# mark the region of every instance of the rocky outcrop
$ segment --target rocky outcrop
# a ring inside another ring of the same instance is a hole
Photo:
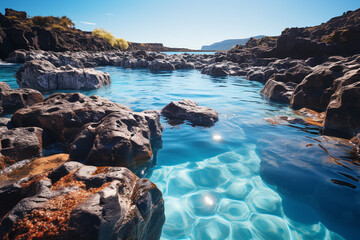
[[[31,161],[27,160],[11,166],[1,172],[0,177],[0,189],[6,186],[13,184],[17,182],[21,179],[26,178],[30,179],[38,175],[46,174],[50,171],[54,170],[59,167],[69,159],[69,155],[67,154],[62,153],[53,155],[39,158],[36,158]],[[0,218],[5,213],[0,210],[0,211]],[[16,200],[14,204],[11,208],[16,204]],[[9,209],[9,207],[5,207],[5,209]]]
[[[244,71],[239,71],[240,69],[240,67],[236,64],[232,62],[222,62],[220,63],[215,63],[205,66],[201,71],[202,74],[204,74],[216,76],[224,76],[231,75],[236,76],[240,75],[244,75],[247,73]]]
[[[5,128],[0,128],[0,166],[4,167],[11,163],[13,163],[22,160],[40,156],[42,152],[42,135],[43,129],[36,127],[22,127],[18,128],[9,129]]]
[[[0,82],[0,112],[11,113],[21,108],[30,106],[36,103],[44,102],[43,101],[44,99],[41,93],[35,90],[31,89],[24,88],[22,89],[11,89],[9,85],[8,84],[4,82]]]
[[[175,70],[175,66],[172,64],[170,62],[159,59],[160,60],[156,59],[152,61],[151,61],[148,66],[149,66],[149,69],[155,71],[168,71]]]
[[[143,43],[129,42],[129,46],[128,50],[133,51],[138,51],[136,50],[142,51],[146,51],[165,52],[185,52],[200,51],[198,50],[193,50],[186,48],[173,48],[164,46],[162,43]]]
[[[6,59],[10,53],[17,49],[23,49],[27,50],[32,49],[39,49],[49,51],[57,51],[61,52],[66,51],[101,51],[115,49],[104,40],[96,37],[93,37],[91,32],[85,32],[77,29],[71,28],[60,30],[62,29],[52,29],[46,26],[36,25],[26,17],[26,12],[20,12],[8,9],[5,15],[0,14],[0,59]]]
[[[30,107],[21,109],[15,112],[12,117],[12,123],[17,127],[25,127],[36,126],[51,132],[55,136],[58,141],[66,143],[72,142],[83,126],[90,122],[97,122],[107,115],[113,112],[126,111],[131,111],[131,109],[125,106],[108,100],[98,96],[92,96],[88,97],[80,93],[55,93],[46,98],[43,103],[36,104]]]
[[[10,128],[11,128],[11,118],[8,118],[0,117],[0,131],[2,130],[6,130]]]
[[[70,155],[71,159],[93,165],[100,166],[123,166],[130,167],[134,166],[138,167],[144,163],[149,161],[161,146],[161,136],[163,128],[160,122],[160,118],[158,113],[154,111],[146,111],[139,113],[134,112],[129,108],[120,104],[114,103],[106,99],[96,96],[92,96],[88,97],[79,93],[58,93],[52,95],[45,99],[44,103],[33,105],[32,107],[21,109],[14,113],[11,121],[13,125],[17,127],[24,126],[35,126],[40,127],[45,130],[51,136],[47,139],[54,139],[69,147]]]
[[[360,53],[360,48],[358,44],[356,44],[360,38],[360,29],[359,25],[360,19],[360,9],[353,11],[349,11],[340,16],[331,19],[327,22],[317,26],[301,28],[288,28],[283,31],[280,36],[274,37],[268,37],[256,40],[254,39],[249,40],[245,46],[237,46],[230,50],[229,55],[233,55],[233,59],[243,61],[244,59],[249,60],[252,58],[265,57],[270,57],[283,58],[288,57],[305,59],[309,57],[320,56],[325,55],[329,56],[338,55],[342,55],[347,56]]]
[[[159,114],[143,112],[139,113],[122,111],[124,112],[116,112],[108,115],[98,122],[85,125],[72,143],[70,150],[70,157],[72,160],[83,161],[87,164],[98,166],[123,166],[130,167],[135,165],[139,166],[150,159],[153,154],[153,149],[156,144],[155,142],[161,140],[161,135],[163,128],[160,123]]]
[[[198,106],[197,103],[189,99],[184,99],[180,101],[174,101],[165,106],[160,113],[171,120],[177,119],[180,120],[186,120],[190,121],[194,125],[206,126],[210,126],[214,125],[214,123],[218,121],[218,113],[214,110],[210,108],[202,106]]]
[[[329,103],[331,95],[335,92],[331,88],[335,79],[343,75],[344,73],[344,65],[340,63],[335,63],[327,64],[324,65],[320,65],[314,68],[314,71],[303,79],[303,81],[298,85],[296,87],[290,101],[291,106],[295,109],[298,109],[304,107],[310,108],[319,111],[324,111]]]
[[[67,162],[55,170],[34,177],[24,178],[16,182],[0,188],[1,217],[5,215],[0,224],[0,237],[6,239],[25,238],[50,239],[48,238],[65,239],[159,239],[165,218],[164,213],[164,205],[161,193],[155,185],[148,180],[137,178],[128,168],[114,167],[100,167],[86,166],[76,162]],[[13,199],[9,205],[9,198]]]
[[[332,94],[331,100],[326,110],[326,115],[324,123],[323,132],[324,134],[329,135],[341,136],[347,138],[351,138],[360,132],[360,80],[358,82],[348,85],[341,87],[333,96]]]
[[[53,64],[45,60],[33,60],[27,62],[21,67],[19,69],[15,75],[17,80],[18,85],[22,88],[32,88],[40,91],[59,90],[65,90],[69,89],[78,90],[85,90],[96,89],[102,86],[109,85],[111,81],[109,74],[89,68],[76,68],[69,65],[56,68]]]
[[[103,66],[119,66],[127,68],[147,68],[153,71],[169,71],[177,69],[201,69],[208,64],[215,62],[214,56],[210,55],[192,54],[170,55],[163,53],[141,51],[127,52],[116,51],[96,52],[49,52],[38,50],[24,51],[26,50],[16,50],[8,57],[7,62],[20,63],[27,62],[33,60],[45,60],[50,62],[56,67],[62,67],[60,66],[70,65],[76,68]]]

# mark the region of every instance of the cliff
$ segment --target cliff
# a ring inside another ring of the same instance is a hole
[[[347,56],[360,53],[360,9],[353,11],[349,11],[340,16],[332,18],[327,22],[317,26],[300,28],[286,28],[279,37],[268,37],[257,40],[252,39],[244,46],[237,46],[231,49],[230,53],[241,53],[251,55],[257,57],[272,57],[283,58],[288,57],[299,58],[303,58],[326,55],[329,56],[338,55]]]
[[[75,28],[71,20],[65,16],[60,18],[51,16],[47,17],[42,17],[38,16],[30,18],[27,15],[25,11],[17,11],[10,9],[5,9],[5,15],[0,13],[0,59],[5,60],[11,52],[18,49],[31,50],[40,50],[60,52],[69,51],[101,51],[112,50],[116,49],[103,39],[93,36],[91,32],[82,31]],[[185,48],[171,48],[163,46],[161,43],[129,43],[129,50],[164,51],[195,51]]]
[[[49,17],[44,18],[40,17],[28,18],[26,12],[21,12],[10,9],[5,9],[5,15],[0,13],[0,59],[6,59],[11,52],[17,49],[23,49],[28,50],[33,49],[37,50],[58,51],[79,51],[83,50],[90,51],[109,50],[114,49],[105,40],[98,38],[92,36],[91,32],[85,32],[68,25],[63,24],[65,17],[61,18]]]

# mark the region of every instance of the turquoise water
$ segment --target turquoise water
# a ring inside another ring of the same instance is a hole
[[[163,146],[154,160],[155,166],[143,174],[157,185],[162,192],[165,202],[166,221],[162,233],[162,239],[330,239],[359,239],[360,202],[359,189],[359,162],[350,154],[351,147],[340,141],[334,145],[333,140],[325,139],[317,135],[317,129],[313,127],[270,125],[264,118],[293,114],[288,106],[265,101],[259,94],[262,84],[235,77],[212,77],[193,70],[154,73],[144,69],[126,69],[114,67],[98,67],[99,70],[108,72],[112,79],[112,85],[97,90],[82,92],[88,95],[96,94],[129,106],[136,111],[151,109],[160,109],[171,101],[186,98],[194,99],[198,104],[210,107],[218,111],[220,120],[212,128],[194,127],[190,123],[171,127],[164,118],[160,119],[165,128],[163,134]],[[0,81],[5,80],[14,87],[16,83],[13,75],[18,66],[2,66],[0,70]]]
[[[217,52],[213,51],[215,52],[163,52],[163,53],[171,55],[177,54],[178,55],[186,53],[189,54],[214,54]]]

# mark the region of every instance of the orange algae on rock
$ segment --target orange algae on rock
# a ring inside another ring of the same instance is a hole
[[[68,160],[70,155],[66,154],[56,154],[49,156],[35,159],[35,160],[24,166],[13,170],[5,174],[0,175],[0,187],[7,185],[13,182],[15,182],[21,179],[21,178],[28,177],[30,178],[47,173],[52,170],[58,167]]]
[[[326,114],[327,113],[323,112],[320,113],[311,109],[305,108],[303,108],[296,111],[295,110],[295,114],[300,115],[305,117],[304,120],[306,122],[311,125],[320,126],[318,127],[323,127],[324,121]]]
[[[50,189],[55,192],[55,191],[63,189],[68,189],[71,191],[65,194],[57,196],[47,201],[43,207],[34,210],[27,214],[21,220],[16,222],[15,227],[10,232],[5,235],[4,239],[58,239],[59,236],[65,233],[69,230],[69,221],[73,210],[88,199],[91,195],[100,191],[110,184],[110,182],[104,184],[98,188],[91,188],[87,189],[86,184],[82,181],[75,180],[74,172],[71,172],[52,185]],[[96,171],[107,171],[105,166],[101,170],[97,169]]]

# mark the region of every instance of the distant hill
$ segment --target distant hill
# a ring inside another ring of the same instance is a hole
[[[236,45],[245,45],[246,43],[250,38],[245,38],[243,39],[230,39],[219,42],[214,43],[210,45],[206,45],[202,46],[201,50],[229,50]],[[259,39],[265,37],[264,35],[259,35],[252,38]]]

